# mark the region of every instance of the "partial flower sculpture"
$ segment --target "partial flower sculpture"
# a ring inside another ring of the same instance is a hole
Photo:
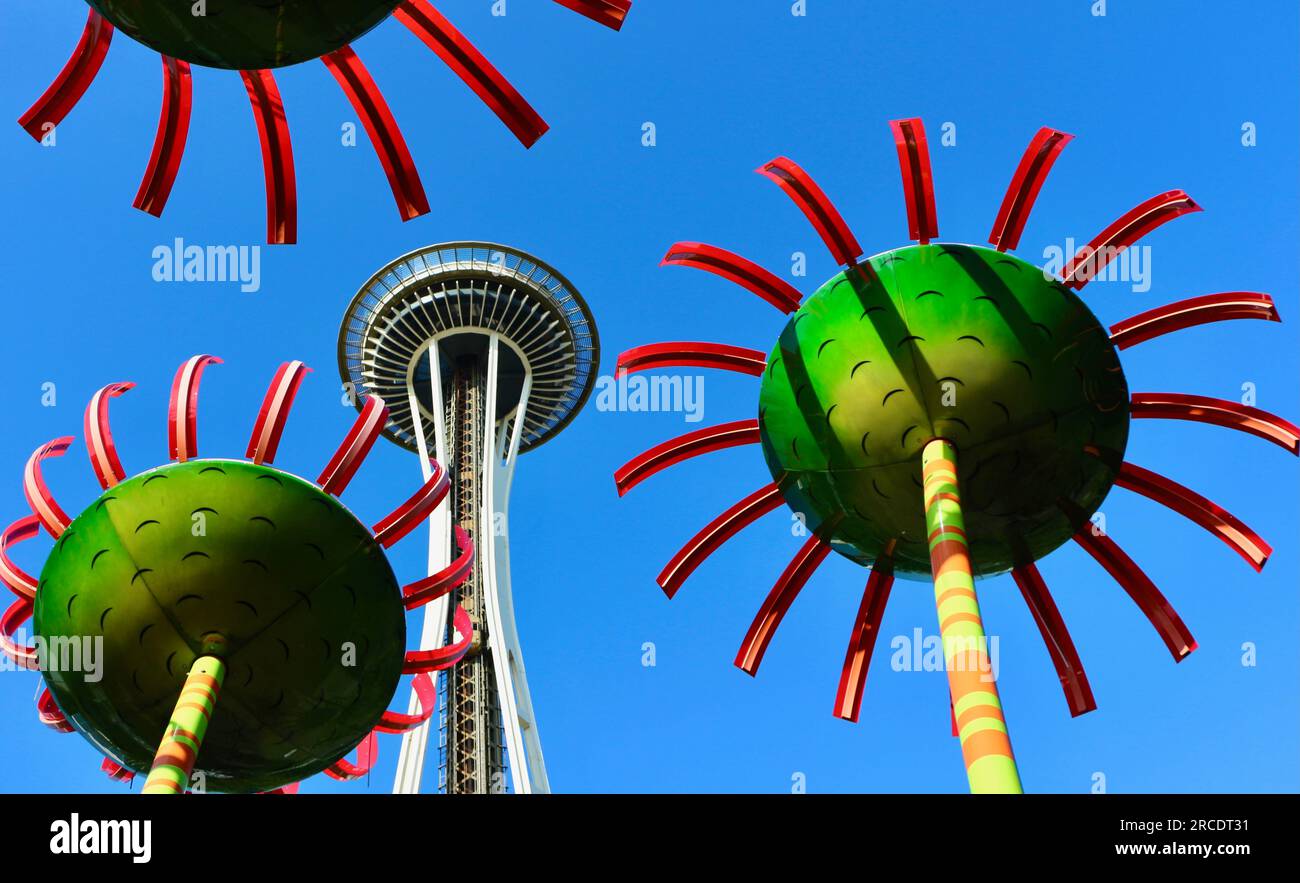
[[[806,171],[785,157],[759,168],[797,204],[844,269],[807,299],[772,273],[733,253],[704,243],[682,242],[671,247],[663,263],[706,270],[741,286],[790,317],[770,354],[715,342],[672,342],[638,347],[619,356],[619,372],[694,366],[734,371],[761,377],[757,418],[702,429],[658,445],[624,465],[615,476],[620,495],[655,473],[686,458],[737,445],[759,443],[773,480],[724,512],[688,542],[657,578],[669,598],[724,541],[783,502],[805,517],[812,534],[775,584],[742,642],[734,664],[753,676],[782,618],[813,572],[832,549],[872,570],[849,639],[834,714],[856,722],[875,638],[895,575],[933,580],[953,712],[972,791],[1020,792],[1021,784],[989,658],[974,578],[1011,572],[1041,631],[1074,716],[1096,707],[1081,661],[1035,563],[1073,538],[1123,587],[1154,625],[1176,662],[1193,652],[1197,643],[1165,597],[1112,539],[1089,522],[1114,484],[1150,497],[1206,528],[1260,570],[1272,550],[1252,529],[1195,492],[1123,458],[1132,419],[1160,418],[1198,421],[1246,431],[1300,454],[1300,429],[1274,415],[1238,403],[1185,393],[1130,393],[1118,351],[1193,325],[1237,318],[1279,320],[1269,295],[1251,292],[1208,294],[1142,313],[1105,329],[1078,294],[1116,256],[1159,225],[1200,208],[1180,189],[1159,194],[1121,216],[1064,265],[1059,279],[1013,255],[1045,177],[1072,136],[1047,127],[1037,132],[1017,167],[985,246],[940,242],[927,144],[921,119],[892,121],[912,244],[867,258],[841,216]]]
[[[444,571],[401,588],[384,551],[418,526],[446,497],[450,482],[437,462],[426,484],[370,530],[338,501],[383,430],[388,409],[371,396],[336,452],[314,483],[272,466],[293,400],[308,369],[298,360],[280,366],[258,413],[244,460],[198,458],[196,408],[200,376],[217,358],[200,354],[183,363],[174,379],[168,416],[170,462],[128,478],[118,456],[108,419],[109,402],[135,386],[111,383],[91,397],[83,424],[90,462],[104,493],[73,519],[50,494],[42,473],[43,462],[68,451],[72,437],[53,440],[34,451],[23,472],[24,493],[32,512],[0,533],[0,579],[19,597],[0,619],[0,649],[23,667],[43,671],[47,688],[38,701],[40,721],[61,732],[79,732],[106,756],[103,769],[117,779],[148,773],[144,793],[185,792],[197,764],[206,791],[294,791],[299,781],[320,771],[340,780],[363,776],[375,761],[377,733],[399,733],[421,726],[433,714],[437,694],[428,673],[450,667],[470,650],[474,630],[466,612],[457,608],[455,640],[439,650],[406,652],[405,612],[448,593],[466,579],[475,554],[468,535],[457,532],[462,555]],[[87,640],[103,641],[98,680],[49,660],[49,649]],[[37,579],[11,561],[9,548],[45,530],[55,542]],[[403,674],[413,674],[422,709],[414,716],[385,710]],[[19,630],[32,617],[37,645],[19,642]],[[346,759],[359,746],[357,763]]]
[[[338,82],[360,118],[379,157],[404,222],[431,211],[410,151],[379,89],[350,44],[392,15],[432,49],[492,110],[527,148],[549,129],[543,119],[478,50],[426,0],[209,0],[199,3],[152,0],[86,0],[92,9],[81,40],[56,80],[18,122],[37,140],[44,140],[78,102],[98,74],[116,29],[161,53],[163,71],[162,111],[151,158],[134,202],[136,208],[160,217],[174,185],[185,149],[192,107],[191,65],[238,70],[248,92],[260,138],[264,164],[270,244],[288,244],[297,240],[297,201],[293,154],[286,113],[272,70],[319,58]],[[631,0],[554,0],[560,4],[617,31],[631,8]]]

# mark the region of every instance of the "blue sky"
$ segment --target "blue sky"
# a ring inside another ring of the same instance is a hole
[[[162,221],[130,209],[158,122],[158,57],[119,34],[100,77],[45,150],[15,125],[0,128],[8,314],[0,467],[10,471],[0,518],[23,516],[20,470],[31,449],[54,436],[79,433],[85,399],[104,382],[133,379],[141,386],[113,404],[115,435],[130,473],[165,461],[167,390],[177,363],[199,351],[226,359],[204,377],[199,436],[203,455],[240,456],[274,367],[296,357],[312,366],[285,435],[279,466],[314,476],[353,419],[340,400],[335,362],[336,323],[354,290],[393,256],[453,238],[498,240],[534,252],[569,276],[597,314],[608,374],[618,352],[646,341],[704,339],[769,350],[782,319],[759,300],[706,274],[656,266],[669,243],[694,238],[734,249],[786,275],[795,251],[808,254],[807,293],[836,271],[815,233],[781,193],[751,170],[781,153],[800,162],[835,200],[869,254],[904,244],[907,228],[889,119],[922,116],[934,141],[945,121],[956,125],[957,146],[931,148],[942,240],[983,243],[1019,154],[1041,124],[1075,134],[1039,198],[1018,253],[1035,263],[1069,236],[1080,242],[1153,193],[1182,187],[1207,209],[1153,233],[1150,291],[1117,282],[1089,285],[1085,297],[1104,324],[1179,298],[1234,289],[1271,292],[1285,323],[1233,322],[1186,331],[1124,353],[1130,388],[1237,398],[1253,382],[1258,406],[1297,420],[1298,391],[1296,4],[1110,0],[1104,18],[1085,0],[1000,4],[808,0],[806,17],[791,16],[791,0],[639,0],[621,35],[539,0],[508,0],[507,16],[492,17],[490,0],[443,0],[438,5],[516,84],[554,128],[529,152],[406,30],[391,20],[355,43],[402,125],[435,210],[402,225],[373,152],[340,145],[340,127],[356,117],[325,67],[313,62],[277,74],[293,130],[301,209],[299,246],[262,251],[262,288],[153,282],[151,251],[178,236],[197,244],[260,244],[265,229],[260,153],[244,90],[235,73],[197,69],[189,151]],[[516,607],[552,785],[558,791],[788,791],[800,776],[809,791],[964,791],[943,673],[892,670],[888,640],[936,630],[933,596],[923,583],[899,583],[890,599],[857,726],[831,717],[837,678],[866,573],[845,560],[828,559],[791,610],[754,681],[730,664],[751,617],[798,545],[784,508],[753,525],[699,570],[670,604],[652,580],[680,544],[722,509],[768,480],[758,447],[734,449],[685,463],[617,500],[611,472],[651,444],[696,427],[678,414],[605,413],[591,407],[555,441],[522,458],[511,508]],[[1163,588],[1201,644],[1178,666],[1125,593],[1076,547],[1062,548],[1041,565],[1085,663],[1100,709],[1072,721],[1039,634],[1009,576],[980,584],[987,628],[1001,637],[1001,693],[1027,790],[1087,792],[1100,772],[1109,791],[1295,791],[1300,784],[1300,697],[1294,641],[1299,625],[1296,460],[1262,440],[1199,424],[1137,422],[1127,458],[1191,486],[1257,528],[1277,549],[1261,576],[1203,530],[1143,498],[1118,490],[1104,504],[1109,532]],[[87,742],[47,731],[35,721],[36,675],[0,672],[0,749],[8,759],[3,790],[115,791]],[[87,14],[78,0],[7,0],[0,40],[9,73],[0,84],[0,108],[14,120],[58,73]],[[412,455],[381,442],[344,501],[372,522],[411,492],[419,476]],[[707,376],[705,424],[753,417],[758,386],[751,377]],[[80,443],[46,475],[67,510],[79,511],[97,491]],[[306,791],[389,791],[399,739],[385,736],[372,779],[343,786],[318,776]],[[394,552],[399,577],[420,576],[423,543],[413,538]],[[15,556],[35,571],[46,548],[35,542]],[[1258,146],[1241,145],[1244,123],[1255,124]],[[656,125],[657,146],[642,146],[644,123]],[[1242,666],[1245,643],[1256,646],[1257,666]],[[56,406],[41,404],[45,383],[56,385]],[[642,666],[643,644],[654,644],[656,665]]]

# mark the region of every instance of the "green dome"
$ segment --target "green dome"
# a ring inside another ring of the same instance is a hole
[[[387,18],[398,4],[397,0],[205,0],[206,15],[193,15],[193,0],[86,0],[118,30],[165,55],[208,67],[250,70],[282,67],[321,57],[353,41]]]
[[[1109,335],[1074,292],[1029,263],[990,249],[968,245],[932,244],[894,249],[835,276],[804,303],[785,326],[763,377],[759,416],[763,453],[791,508],[805,515],[810,530],[825,524],[835,549],[861,564],[871,563],[891,539],[897,540],[895,568],[899,574],[930,578],[919,455],[926,442],[941,436],[956,445],[966,526],[976,575],[992,575],[1041,558],[1066,541],[1096,510],[1113,484],[1113,470],[1084,447],[1122,456],[1128,438],[1128,387]]]
[[[57,541],[41,573],[34,611],[34,631],[48,642],[54,636],[102,637],[101,680],[94,682],[78,671],[45,671],[46,682],[68,720],[103,752],[130,769],[147,773],[191,663],[206,652],[223,658],[228,672],[197,763],[211,791],[264,791],[314,775],[353,749],[377,723],[398,686],[405,648],[405,614],[399,587],[386,557],[367,529],[346,508],[315,485],[279,470],[242,461],[197,460],[162,466],[115,485],[76,518]]]

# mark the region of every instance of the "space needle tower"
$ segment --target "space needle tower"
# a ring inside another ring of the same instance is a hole
[[[450,794],[550,791],[515,619],[509,565],[508,499],[518,455],[546,443],[568,425],[590,396],[599,360],[599,340],[593,319],[582,297],[562,275],[538,259],[515,249],[486,242],[457,242],[426,247],[395,260],[374,274],[352,299],[340,330],[338,351],[341,376],[360,406],[366,395],[380,396],[389,409],[385,436],[416,454],[427,479],[433,457],[448,470],[452,492],[430,521],[428,568],[432,576],[464,560],[470,572],[460,587],[426,606],[420,649],[437,649],[457,639],[453,615],[458,603],[469,613],[475,636],[470,654],[439,680],[438,789]],[[430,751],[429,725],[404,735],[393,792],[418,793]],[[463,546],[467,537],[473,546],[472,564]]]

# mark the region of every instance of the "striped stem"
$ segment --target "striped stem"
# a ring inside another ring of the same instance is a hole
[[[1000,702],[975,589],[960,500],[955,447],[945,439],[931,439],[922,452],[927,532],[945,662],[971,793],[1022,793],[1022,788]]]
[[[143,789],[143,794],[179,794],[185,791],[219,694],[225,673],[225,664],[215,656],[200,656],[194,663],[187,677]]]

